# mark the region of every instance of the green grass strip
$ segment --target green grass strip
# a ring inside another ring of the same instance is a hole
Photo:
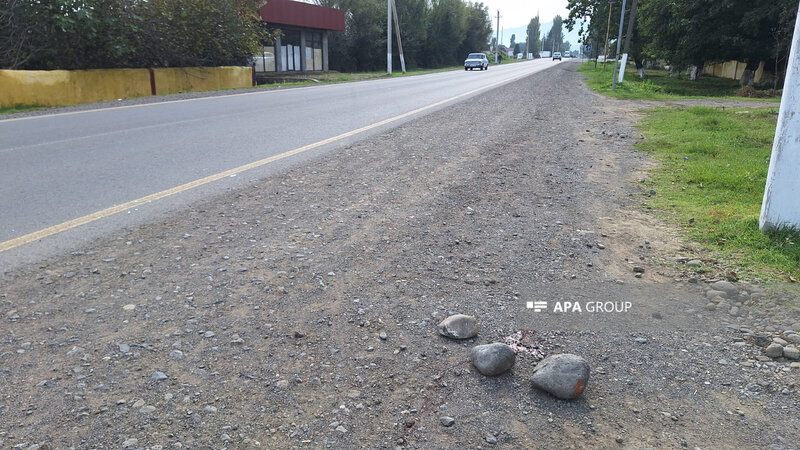
[[[623,84],[618,82],[616,90],[612,90],[613,72],[614,63],[610,60],[603,71],[603,63],[598,63],[596,69],[594,62],[586,62],[577,70],[587,76],[587,84],[590,88],[599,93],[621,99],[631,99],[654,100],[698,98],[726,98],[742,100],[774,101],[779,103],[780,98],[747,98],[735,96],[735,92],[740,88],[737,80],[707,76],[702,76],[696,81],[690,81],[684,77],[678,78],[670,78],[668,72],[663,70],[646,70],[647,78],[641,80],[632,64],[627,66]]]
[[[645,206],[652,208],[683,229],[688,238],[699,243],[731,271],[765,279],[787,279],[789,275],[800,280],[800,233],[789,230],[761,233],[757,227],[777,117],[777,108],[747,110],[719,109],[708,107],[661,109],[649,111],[640,126],[645,138],[636,147],[648,152],[661,163],[645,184],[647,192],[654,188],[656,195],[649,198]]]

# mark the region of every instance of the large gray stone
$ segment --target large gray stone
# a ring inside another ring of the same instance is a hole
[[[797,348],[793,346],[787,346],[782,349],[783,356],[788,359],[793,360],[799,360],[800,358],[800,349]]]
[[[736,285],[730,282],[726,281],[718,281],[711,284],[710,287],[715,290],[722,291],[727,293],[730,298],[737,295],[739,291]]]
[[[444,319],[438,326],[440,335],[455,339],[466,339],[474,337],[478,334],[478,325],[475,317],[461,314],[456,314]]]
[[[151,374],[151,379],[158,382],[163,381],[168,379],[168,376],[162,372],[158,371]]]
[[[590,368],[588,364],[582,357],[571,354],[560,354],[547,357],[534,368],[532,380],[533,386],[562,399],[573,399],[578,397],[583,391],[588,383],[590,374]]]
[[[515,352],[508,345],[501,343],[490,343],[492,344],[481,345],[474,347],[471,352],[471,360],[476,369],[484,375],[489,376],[494,376],[499,375],[507,371],[515,364],[516,356]]]
[[[715,290],[711,289],[706,292],[706,298],[710,300],[718,296],[723,298],[727,298],[730,296],[724,291]]]
[[[766,356],[773,358],[778,358],[782,356],[783,352],[783,347],[779,344],[773,343],[766,347],[765,352]]]

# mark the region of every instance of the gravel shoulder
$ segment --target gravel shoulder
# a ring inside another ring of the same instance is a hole
[[[764,353],[755,336],[800,331],[800,316],[781,305],[790,298],[750,285],[726,301],[742,308],[735,316],[722,308],[707,310],[706,281],[675,260],[688,250],[674,235],[637,209],[639,192],[632,183],[652,162],[632,148],[637,136],[629,104],[607,101],[585,88],[575,63],[566,63],[414,121],[226,195],[199,204],[164,221],[130,231],[17,273],[0,285],[0,447],[49,448],[579,448],[798,448],[800,371],[783,358],[758,360]],[[478,373],[467,360],[473,345],[497,342],[519,331],[549,354],[576,353],[591,364],[592,376],[581,399],[566,402],[531,388],[530,379],[537,358],[520,352],[511,371],[491,379]],[[480,332],[475,339],[452,341],[437,334],[436,323],[455,312],[477,316]],[[627,313],[553,312],[556,302],[631,302]],[[538,313],[526,307],[528,301],[548,301],[552,308]],[[441,415],[455,419],[451,427],[442,426]]]

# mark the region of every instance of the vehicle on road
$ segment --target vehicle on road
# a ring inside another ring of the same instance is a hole
[[[480,70],[487,70],[489,63],[488,59],[485,54],[481,53],[470,53],[464,63],[464,70],[472,70],[475,68],[480,68]]]
[[[273,52],[265,52],[252,56],[249,61],[249,65],[255,68],[255,71],[258,72],[275,71],[275,58]]]
[[[562,60],[562,56],[560,52],[554,52],[552,58],[552,60],[556,60],[557,58],[560,62]]]

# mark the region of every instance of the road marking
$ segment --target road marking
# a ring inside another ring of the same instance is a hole
[[[361,83],[369,83],[377,81],[402,80],[406,78],[374,78],[366,80],[350,81],[343,83],[327,83],[317,86],[291,86],[284,88],[281,86],[271,89],[266,89],[259,91],[257,87],[249,88],[238,88],[241,89],[252,89],[252,92],[243,92],[236,94],[212,95],[212,96],[192,98],[185,98],[177,100],[169,100],[161,102],[157,101],[135,105],[111,106],[104,108],[87,109],[79,111],[72,111],[50,114],[45,114],[34,116],[17,117],[9,119],[4,119],[0,117],[0,124],[25,120],[43,119],[48,117],[71,116],[78,114],[86,114],[95,112],[119,109],[141,108],[147,106],[169,105],[175,103],[180,103],[219,99],[235,97],[241,97],[247,95],[259,95],[272,94],[289,91],[298,91],[310,89],[321,89],[345,84],[350,85]],[[461,72],[460,68],[456,70],[426,73],[417,76],[432,75]],[[135,97],[127,98],[124,100],[147,99],[153,96],[147,96],[143,97]],[[63,108],[68,106],[54,106],[54,108]]]
[[[529,71],[521,75],[517,75],[419,108],[393,117],[310,144],[215,174],[108,208],[12,239],[0,243],[0,253],[110,216],[127,210],[177,194],[253,169],[332,143],[348,138],[367,131],[398,121],[453,101],[463,97],[507,83],[531,74]]]
[[[5,119],[0,118],[0,124],[18,121],[40,119],[52,117],[65,116],[90,113],[103,111],[125,109],[189,102],[228,98],[253,95],[263,95],[298,90],[319,89],[346,84],[350,85],[360,83],[365,83],[378,81],[397,80],[401,80],[406,78],[377,78],[343,83],[330,83],[314,86],[294,86],[283,88],[279,87],[272,89],[267,89],[256,92],[257,87],[251,88],[253,92],[245,92],[241,93],[173,100],[165,101],[157,101],[146,103],[133,105],[115,106],[104,108],[91,109],[50,114],[46,114]],[[460,68],[459,70],[435,72],[421,75],[434,75],[460,72]],[[151,98],[146,96],[126,99],[127,100],[140,98],[144,99]]]

